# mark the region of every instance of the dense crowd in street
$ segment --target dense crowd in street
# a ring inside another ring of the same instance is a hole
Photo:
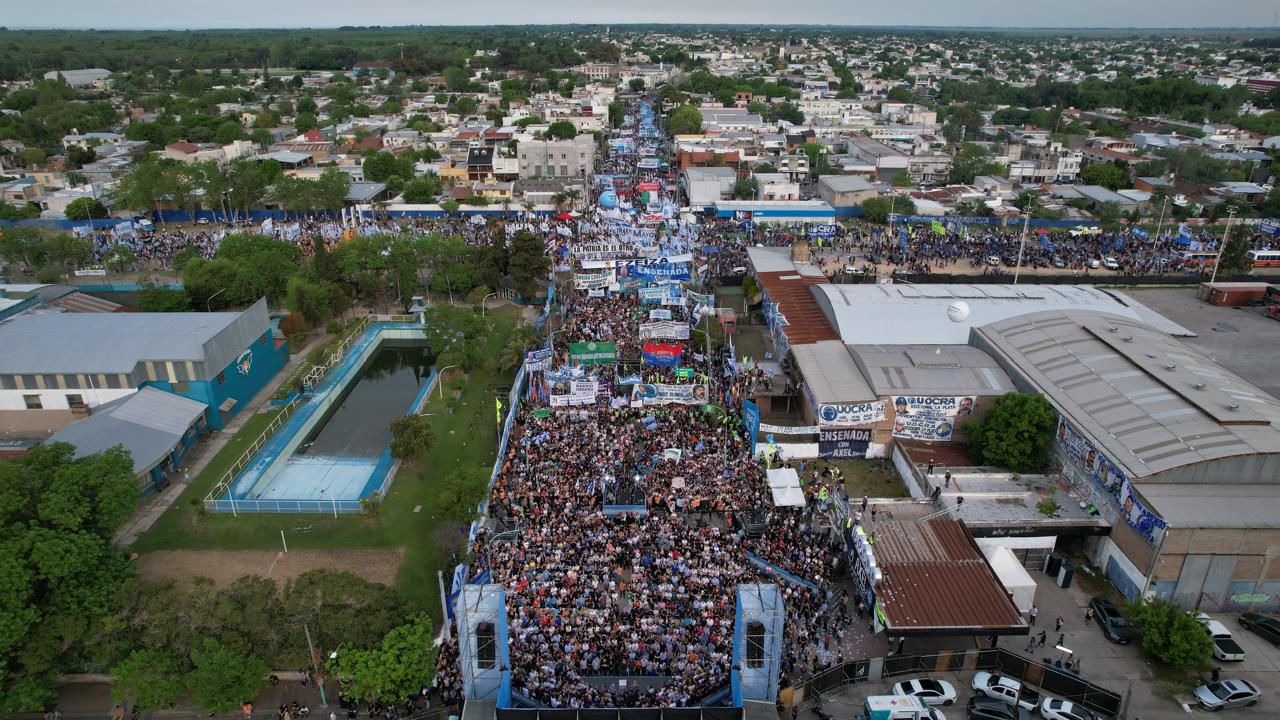
[[[773,512],[763,469],[741,420],[741,402],[760,369],[729,363],[692,330],[692,340],[660,340],[680,345],[677,362],[652,362],[643,352],[640,330],[653,309],[670,311],[670,322],[689,325],[697,313],[688,301],[646,306],[635,294],[578,289],[561,298],[562,314],[552,336],[550,366],[529,372],[529,398],[521,404],[489,498],[488,513],[492,523],[473,537],[471,575],[482,572],[507,589],[512,690],[551,707],[693,705],[727,685],[732,662],[736,587],[752,582],[778,582],[780,573],[765,574],[747,558],[753,552],[805,582],[781,582],[786,611],[784,672],[805,671],[840,660],[841,626],[849,620],[848,598],[836,580],[844,561],[810,509]],[[662,247],[663,256],[695,249],[704,238],[677,231],[650,233],[612,218],[578,225],[592,240],[621,242],[623,237],[642,237]],[[616,343],[616,361],[577,365],[569,343]],[[597,394],[569,404],[550,401],[575,381],[592,380]],[[645,403],[635,391],[648,387],[674,388],[679,400]],[[437,677],[437,689],[447,697],[457,696],[459,677],[452,667]],[[640,677],[623,689],[603,677]],[[762,518],[764,528],[749,532],[747,517]],[[616,172],[627,170],[629,160],[618,159],[609,166]],[[571,270],[584,271],[576,258]]]

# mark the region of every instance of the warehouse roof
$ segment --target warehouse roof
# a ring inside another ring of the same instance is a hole
[[[877,189],[874,185],[860,176],[826,175],[819,178],[819,184],[823,185],[835,192],[858,192]]]
[[[131,453],[135,475],[140,475],[160,464],[179,443],[192,423],[204,413],[207,407],[205,403],[149,387],[145,387],[138,392],[96,407],[92,416],[66,425],[46,442],[64,442],[75,446],[77,457],[98,453],[119,445]]]
[[[792,346],[826,340],[837,340],[838,336],[814,303],[809,289],[810,285],[826,283],[827,279],[819,273],[818,277],[797,273],[794,269],[789,272],[756,272],[759,287],[767,294],[768,301],[778,305],[778,310],[786,319],[784,330],[787,340]]]
[[[212,369],[221,369],[270,326],[264,299],[243,312],[197,313],[53,313],[21,316],[0,325],[0,374],[123,373],[131,372],[140,361],[208,361]],[[214,356],[206,358],[206,348]],[[210,344],[217,337],[221,342]]]
[[[896,394],[996,396],[1015,391],[1015,386],[1006,373],[993,358],[981,350],[967,345],[849,345],[849,351],[863,376],[876,396]]]
[[[826,277],[820,268],[811,263],[803,262],[796,262],[791,259],[791,249],[786,247],[747,247],[748,257],[755,272],[785,272],[792,271],[801,275],[818,278],[825,282]]]
[[[1280,528],[1280,496],[1274,484],[1259,484],[1143,483],[1138,491],[1158,515],[1174,527],[1231,528]]]
[[[818,305],[845,342],[851,344],[967,344],[970,328],[1024,314],[1053,309],[1080,309],[1104,311],[1138,320],[1137,312],[1112,295],[1091,286],[916,284],[877,284],[819,285],[812,289]],[[954,323],[946,312],[949,305],[962,300],[969,308],[968,318]]]
[[[881,521],[876,524],[873,551],[883,577],[876,591],[891,635],[922,634],[957,634],[968,632],[978,634],[1027,632],[1021,615],[969,532],[961,523],[943,517],[924,522]]]
[[[1075,426],[1085,433],[1134,480],[1162,473],[1185,482],[1243,482],[1280,479],[1280,402],[1195,350],[1141,322],[1113,315],[1075,311],[1048,311],[1005,319],[976,329],[977,342],[1005,364],[1011,373],[1021,374],[1041,390]],[[1232,463],[1213,462],[1231,458]]]
[[[792,351],[797,365],[816,403],[857,403],[877,400],[877,395],[868,384],[844,344],[837,340],[826,340],[805,345],[792,344]]]

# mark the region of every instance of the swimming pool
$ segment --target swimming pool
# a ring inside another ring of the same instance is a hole
[[[426,349],[421,326],[404,323],[371,323],[342,359],[310,393],[305,395],[296,409],[237,475],[227,491],[204,504],[208,510],[219,512],[360,512],[362,500],[377,492],[384,496],[393,478],[395,465],[389,449],[391,418],[418,410],[437,380],[432,357]]]

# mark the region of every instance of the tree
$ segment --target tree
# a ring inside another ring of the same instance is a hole
[[[1212,640],[1201,624],[1190,614],[1161,600],[1131,602],[1127,607],[1128,621],[1141,635],[1142,650],[1145,654],[1175,668],[1204,668],[1212,657],[1213,645]]]
[[[440,203],[441,210],[448,216],[451,216],[459,210],[460,206],[458,202],[450,198]]]
[[[410,204],[428,204],[435,203],[443,189],[440,179],[435,173],[427,173],[407,183],[402,190],[404,202]]]
[[[800,146],[800,149],[808,155],[811,174],[816,175],[820,175],[828,172],[829,168],[827,158],[827,149],[819,143],[811,142],[807,142]]]
[[[412,159],[407,156],[399,157],[389,152],[377,152],[365,158],[362,164],[363,174],[367,180],[375,182],[383,182],[394,175],[403,178],[413,177],[414,172]]]
[[[332,287],[328,282],[299,275],[295,275],[288,280],[285,305],[292,312],[299,313],[312,328],[318,326],[331,316],[331,307]]]
[[[442,480],[437,482],[435,507],[448,519],[458,521],[470,521],[477,513],[478,506],[486,494],[489,477],[482,467],[466,465],[457,467]]]
[[[132,652],[127,659],[111,668],[113,678],[112,695],[114,700],[132,699],[137,705],[150,709],[166,708],[174,704],[185,690],[182,674],[181,660],[172,653],[161,650],[139,649]]]
[[[1128,184],[1127,172],[1115,164],[1105,162],[1090,164],[1081,171],[1081,180],[1086,184],[1102,186],[1114,191],[1119,189]]]
[[[233,121],[228,121],[219,125],[215,132],[215,142],[221,145],[228,145],[235,141],[245,139],[245,133],[243,128],[240,123]]]
[[[319,126],[316,115],[310,111],[300,112],[295,118],[294,127],[298,133],[305,133]]]
[[[645,79],[636,77],[638,78],[633,78],[629,81],[628,85],[631,91],[637,93],[642,92],[645,88]]]
[[[447,87],[450,91],[459,92],[467,90],[471,84],[471,74],[463,68],[457,67],[449,67],[444,69],[442,73]]]
[[[390,424],[390,430],[393,436],[390,446],[391,456],[398,460],[405,460],[417,457],[435,445],[435,436],[434,431],[427,416],[415,414],[394,418]]]
[[[900,170],[891,178],[891,182],[894,187],[904,188],[914,186],[915,184],[914,180],[906,170]]]
[[[862,217],[868,221],[883,224],[889,222],[889,214],[902,215],[910,215],[915,213],[914,203],[909,197],[899,196],[892,199],[881,197],[869,198],[861,203]]]
[[[1041,395],[1008,393],[996,399],[983,418],[966,422],[961,429],[968,435],[970,453],[980,464],[1006,468],[1018,472],[1040,472],[1048,465],[1054,430],[1057,426],[1057,415],[1047,400]]]
[[[1104,231],[1113,232],[1120,228],[1120,221],[1122,212],[1118,202],[1114,201],[1105,201],[1099,205],[1094,214],[1099,221],[1101,226]]]
[[[514,371],[524,362],[526,351],[538,344],[539,340],[537,329],[529,325],[521,325],[514,329],[507,339],[499,358],[499,364],[502,370]]]
[[[702,115],[698,108],[691,105],[683,105],[672,112],[667,121],[667,131],[672,135],[700,134],[702,130]]]
[[[542,239],[526,230],[520,230],[514,236],[511,243],[509,266],[513,285],[517,292],[525,298],[533,298],[539,291],[538,280],[546,278],[551,266],[550,260],[547,256],[545,245]]]
[[[114,596],[132,571],[126,555],[111,541],[115,531],[130,514],[137,503],[137,482],[129,454],[120,447],[76,459],[72,445],[57,443],[35,446],[17,460],[0,463],[0,574],[4,587],[0,600],[0,709],[8,713],[39,710],[54,698],[57,676],[79,666],[88,645],[94,641],[98,623],[112,607]]]
[[[108,211],[100,202],[91,197],[79,197],[69,203],[63,212],[68,220],[75,220],[101,219],[108,217]]]
[[[1004,171],[1004,164],[998,160],[987,150],[981,146],[971,143],[965,143],[953,157],[948,180],[953,184],[971,184],[975,177],[982,175],[997,175]]]
[[[238,708],[242,701],[256,697],[266,680],[269,669],[263,659],[255,655],[238,652],[227,647],[213,637],[206,637],[200,645],[191,652],[192,669],[187,678],[193,697],[200,707],[213,712],[228,713]]]
[[[1218,262],[1218,272],[1223,275],[1242,274],[1247,270],[1247,259],[1246,255],[1250,247],[1246,231],[1233,228],[1234,232],[1227,239],[1226,243],[1223,247]]]
[[[395,702],[412,695],[431,683],[435,674],[437,650],[434,641],[432,619],[424,613],[414,617],[411,622],[394,628],[384,636],[378,646],[368,649],[354,649],[340,652],[336,660],[338,677],[347,680],[350,696],[368,701],[378,700]]]
[[[567,120],[557,120],[549,125],[544,134],[546,138],[567,140],[574,138],[577,134],[577,130],[573,123]]]
[[[608,106],[608,113],[609,123],[611,127],[620,127],[625,117],[625,108],[620,102],[611,102]]]
[[[133,266],[137,261],[137,257],[135,252],[130,246],[122,244],[115,244],[108,249],[102,256],[104,263],[111,272],[118,273],[123,273]]]
[[[138,308],[139,312],[187,312],[191,310],[190,300],[186,292],[157,286],[149,286],[142,289],[139,295]]]
[[[758,194],[759,184],[755,178],[739,178],[735,183],[732,189],[732,197],[736,200],[754,200]]]

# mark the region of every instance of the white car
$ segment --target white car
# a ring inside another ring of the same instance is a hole
[[[1031,688],[1024,686],[1013,678],[983,671],[976,672],[971,682],[971,687],[975,694],[986,697],[1000,700],[1011,706],[1016,705],[1030,711],[1035,711],[1040,704],[1041,698],[1038,692]]]
[[[918,678],[901,681],[892,687],[892,694],[900,696],[912,696],[918,698],[928,705],[937,705],[950,706],[955,702],[957,695],[954,686],[947,682],[928,678]]]
[[[1048,720],[1098,720],[1096,715],[1083,707],[1066,700],[1051,698],[1046,698],[1040,708],[1041,715]]]
[[[1103,266],[1110,270],[1119,270],[1120,266],[1117,260],[1114,257],[1108,256],[1103,259]]]

